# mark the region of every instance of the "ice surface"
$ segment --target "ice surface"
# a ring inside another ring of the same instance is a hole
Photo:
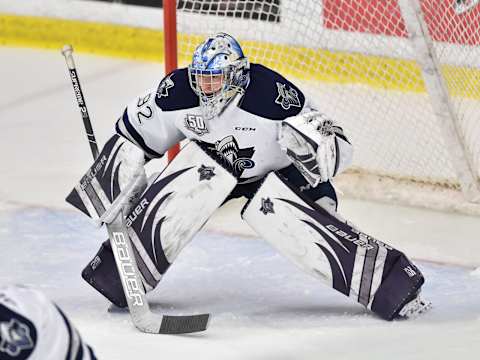
[[[96,252],[106,233],[104,229],[96,229],[85,216],[68,208],[63,199],[90,164],[90,153],[61,52],[0,48],[0,120],[2,127],[0,133],[1,166],[0,173],[0,283],[22,283],[37,286],[64,308],[101,359],[391,359],[475,359],[480,357],[480,277],[472,272],[472,266],[480,264],[479,218],[341,199],[341,212],[364,230],[402,249],[415,258],[460,264],[464,267],[420,262],[427,279],[423,295],[434,303],[434,308],[422,317],[412,321],[385,322],[301,272],[275,252],[269,245],[254,236],[233,212],[239,205],[228,206],[208,226],[209,231],[199,234],[181,254],[158,287],[149,297],[154,311],[171,314],[210,312],[214,315],[209,330],[202,334],[179,336],[146,335],[138,332],[131,323],[128,314],[107,312],[108,304],[80,278],[80,271]],[[101,145],[111,134],[115,120],[132,97],[158,81],[162,72],[161,65],[78,55],[77,65],[98,140]]]
[[[412,321],[385,322],[298,270],[260,239],[235,237],[216,233],[202,233],[184,250],[155,291],[148,295],[154,312],[173,314],[212,312],[213,318],[207,333],[184,336],[141,335],[131,323],[127,312],[107,312],[107,303],[80,279],[79,272],[95,253],[100,243],[105,237],[104,231],[96,229],[83,215],[67,211],[24,207],[4,211],[0,217],[0,246],[4,249],[1,266],[0,283],[21,283],[36,286],[57,302],[71,317],[102,359],[128,359],[140,353],[142,359],[166,358],[229,359],[317,359],[323,357],[343,359],[357,358],[362,359],[450,359],[456,356],[460,359],[473,359],[480,350],[480,278],[471,276],[468,269],[420,263],[428,281],[424,288],[425,297],[431,300],[435,307],[422,317]]]

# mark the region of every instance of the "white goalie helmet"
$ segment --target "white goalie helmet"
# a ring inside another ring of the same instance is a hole
[[[190,85],[193,90],[200,98],[200,104],[203,114],[206,119],[210,119],[220,114],[228,103],[236,94],[243,93],[249,82],[249,63],[243,52],[239,43],[231,36],[225,33],[219,33],[207,38],[203,43],[198,46],[194,52],[192,62],[188,68]]]

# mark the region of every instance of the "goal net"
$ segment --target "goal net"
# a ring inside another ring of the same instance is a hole
[[[351,196],[440,209],[451,209],[479,214],[480,142],[480,0],[189,0],[178,0],[177,5],[177,21],[179,66],[187,65],[195,48],[206,36],[219,31],[227,32],[238,39],[251,62],[261,63],[274,69],[298,84],[316,103],[318,108],[340,124],[353,144],[355,152],[353,166],[334,181],[340,191]]]

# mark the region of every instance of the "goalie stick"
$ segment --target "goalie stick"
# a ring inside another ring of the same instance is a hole
[[[124,221],[123,212],[119,213],[111,223],[106,225],[117,268],[125,295],[133,324],[141,331],[146,333],[177,334],[197,332],[207,330],[210,314],[205,314],[178,316],[155,314],[151,312],[142,284],[132,247]],[[76,99],[81,112],[85,128],[94,160],[98,157],[99,152],[86,105],[80,84],[73,57],[73,48],[69,45],[65,45],[62,50],[68,67]]]

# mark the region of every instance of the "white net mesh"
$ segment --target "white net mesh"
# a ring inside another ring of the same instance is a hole
[[[341,189],[352,195],[373,197],[379,199],[392,198],[413,204],[440,207],[447,199],[456,208],[466,202],[459,194],[459,184],[454,160],[430,102],[416,58],[397,0],[179,0],[177,4],[180,66],[189,62],[194,49],[206,36],[219,31],[227,32],[238,39],[250,61],[264,64],[290,78],[315,99],[320,109],[341,124],[355,147],[354,163],[350,173],[336,181]],[[422,0],[422,9],[458,119],[461,138],[466,150],[465,155],[473,165],[477,181],[480,176],[480,7],[477,0]],[[412,202],[412,188],[419,189],[420,193]]]

